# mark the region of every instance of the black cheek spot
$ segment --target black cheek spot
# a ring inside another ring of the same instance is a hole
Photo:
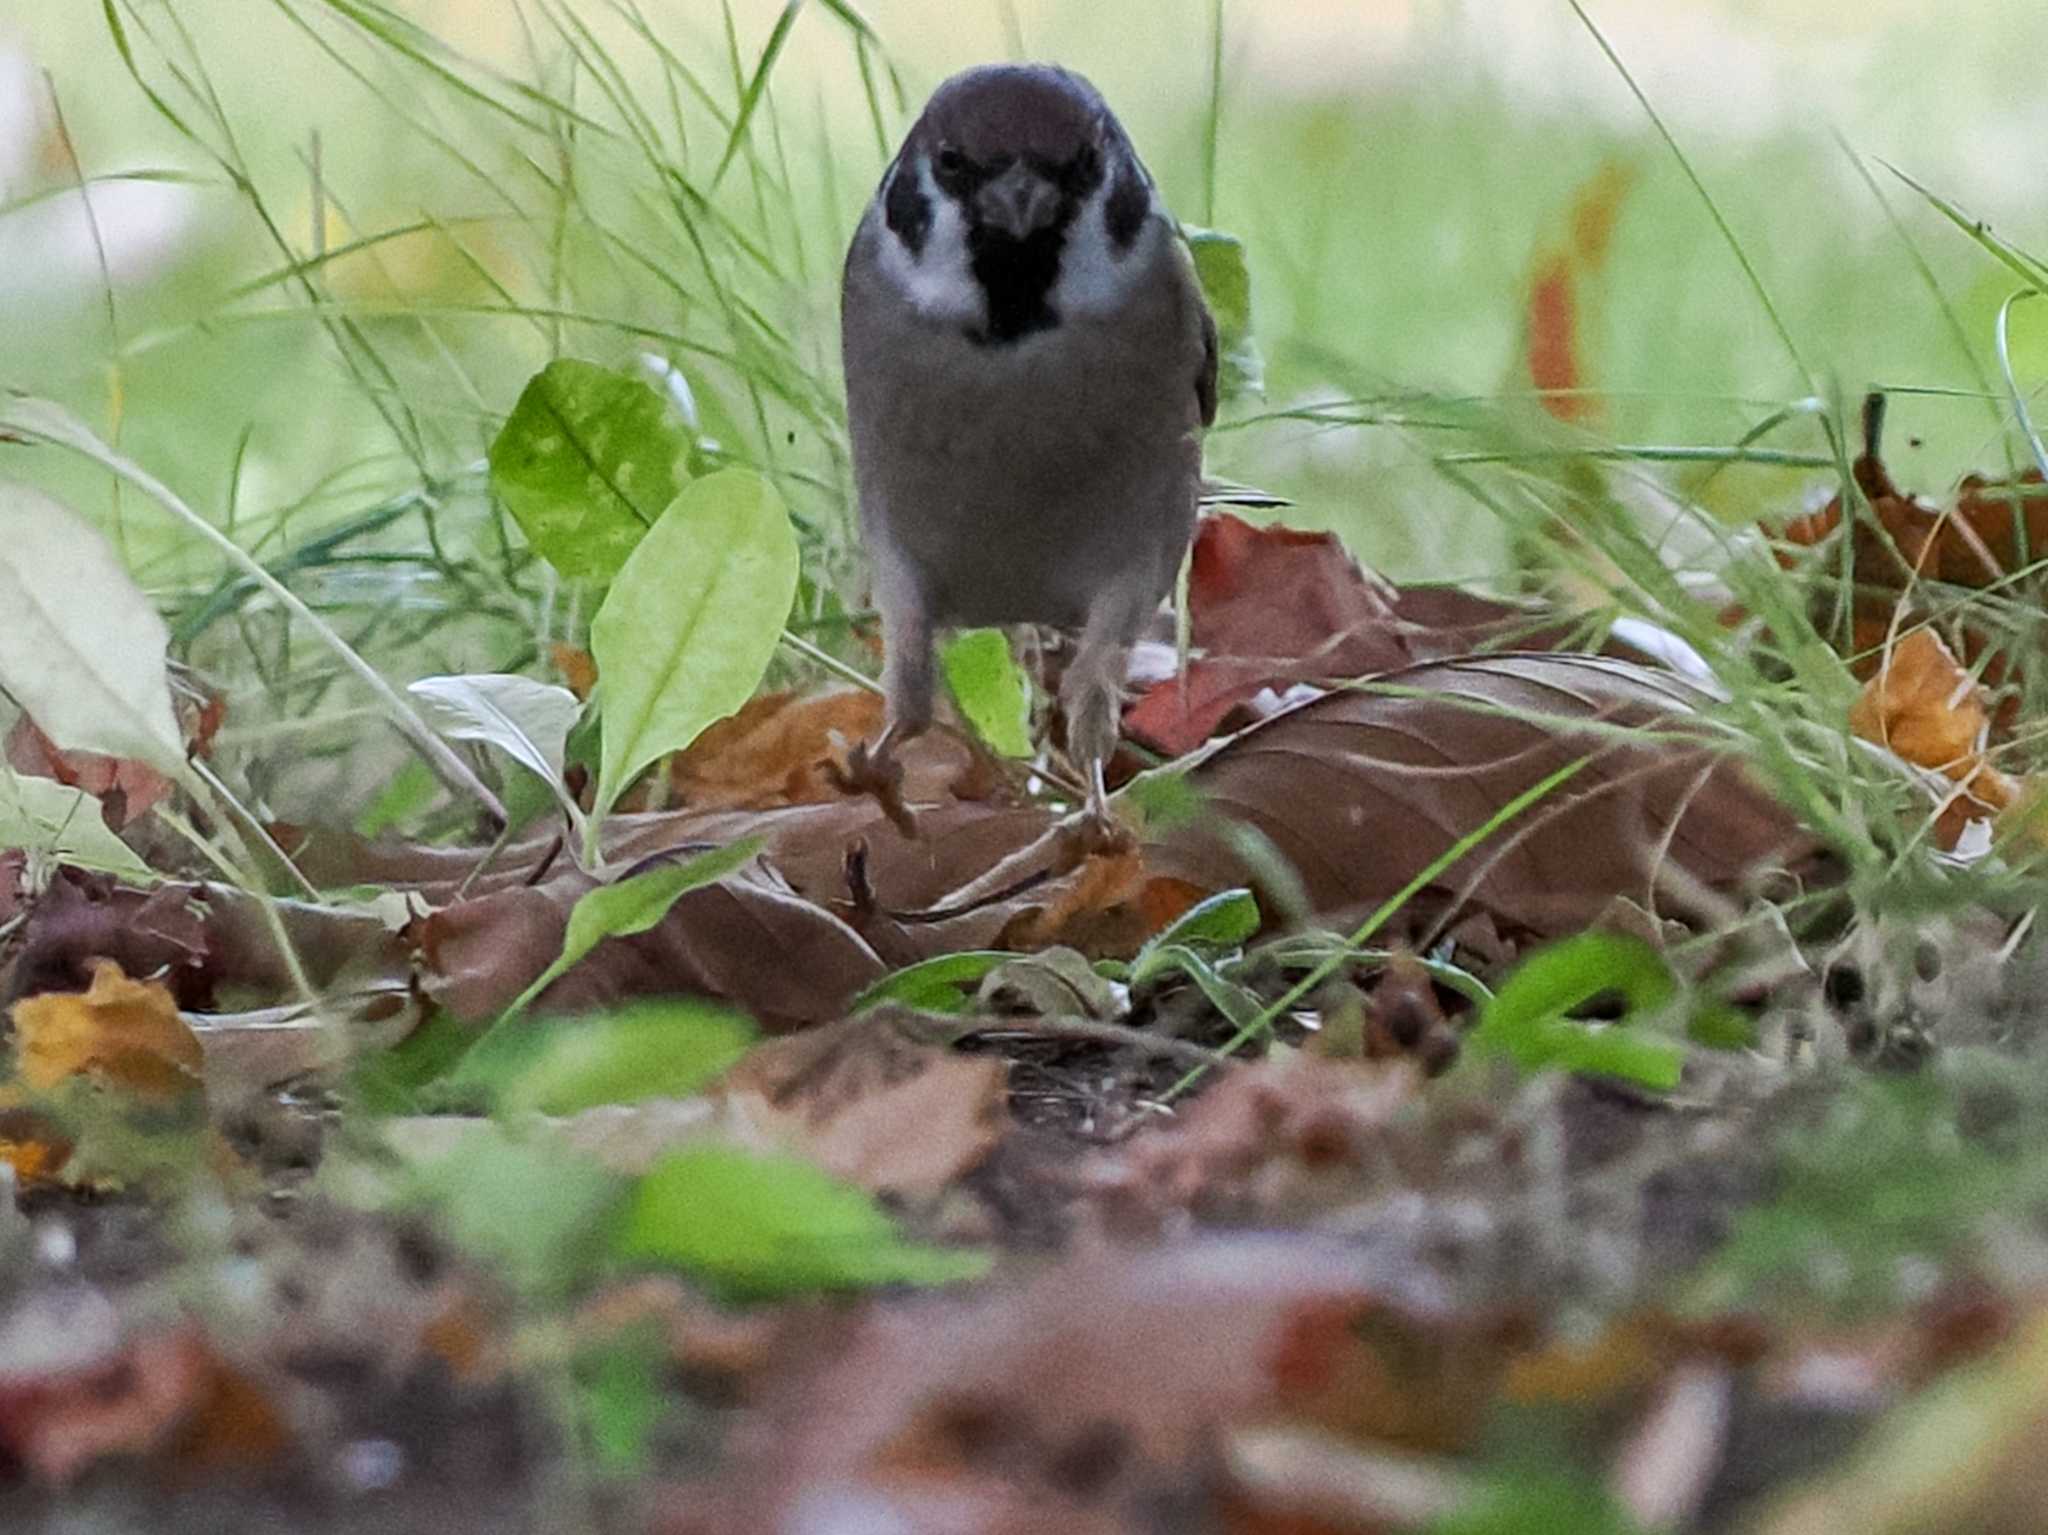
[[[933,222],[931,201],[918,185],[915,177],[908,168],[900,167],[892,176],[884,201],[885,222],[914,257],[921,254]]]
[[[1120,168],[1105,205],[1105,224],[1113,248],[1120,253],[1128,251],[1135,242],[1150,212],[1150,194],[1142,175],[1133,164],[1126,163]]]

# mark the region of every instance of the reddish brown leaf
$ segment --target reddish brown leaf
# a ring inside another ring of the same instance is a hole
[[[1215,829],[1222,817],[1254,826],[1294,865],[1320,918],[1341,923],[1373,909],[1521,792],[1583,756],[1592,759],[1576,776],[1431,884],[1420,906],[1440,920],[1474,907],[1524,931],[1557,935],[1589,925],[1618,893],[1665,915],[1694,915],[1687,892],[1737,890],[1764,868],[1810,859],[1817,845],[1692,720],[1699,696],[1669,675],[1602,657],[1510,654],[1417,666],[1384,679],[1406,696],[1358,690],[1332,694],[1283,713],[1223,745],[1188,775],[1211,813],[1169,833],[1146,856],[1151,871],[1215,890],[1254,879],[1257,873]],[[1667,884],[1658,875],[1667,864],[1680,878]]]
[[[773,1031],[842,1017],[847,1001],[883,974],[882,963],[856,933],[824,909],[800,897],[770,871],[752,867],[721,882],[685,893],[656,926],[644,933],[609,939],[542,993],[537,1006],[552,1011],[589,1011],[640,996],[686,993],[729,1000]],[[536,888],[516,887],[456,903],[415,923],[411,931],[428,971],[427,990],[460,1020],[482,1020],[506,1007],[560,953],[570,908],[596,882],[573,870]]]
[[[1475,1428],[1505,1353],[1490,1321],[1449,1319],[1344,1243],[1274,1237],[1202,1238],[1161,1249],[1086,1252],[1030,1279],[959,1300],[940,1299],[870,1311],[844,1343],[820,1357],[817,1338],[769,1388],[736,1443],[732,1467],[710,1495],[722,1518],[699,1529],[768,1529],[827,1495],[887,1519],[925,1499],[1034,1496],[1041,1506],[1091,1508],[1120,1521],[1136,1517],[1154,1488],[1175,1486],[1187,1500],[1221,1496],[1211,1472],[1216,1436],[1237,1425],[1291,1422],[1402,1446],[1463,1444]],[[1182,1505],[1191,1526],[1201,1522],[1199,1501]]]
[[[90,752],[60,750],[28,715],[21,715],[7,735],[5,750],[8,765],[21,774],[50,778],[69,787],[78,788],[102,802],[103,815],[111,829],[118,831],[170,796],[174,786],[168,778],[144,763]]]

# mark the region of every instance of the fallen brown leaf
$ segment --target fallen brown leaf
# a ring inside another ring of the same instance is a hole
[[[883,974],[883,963],[852,929],[825,909],[799,896],[771,871],[753,865],[721,882],[685,893],[657,925],[642,934],[608,939],[545,991],[535,1005],[546,1011],[594,1011],[633,997],[685,993],[731,1001],[772,1031],[818,1023],[842,1016],[848,1001]],[[427,990],[459,1019],[472,1022],[493,1016],[520,994],[560,952],[570,909],[596,882],[573,869],[536,888],[514,887],[445,907],[416,922],[410,930],[426,968]]]
[[[1023,1498],[1112,1519],[1106,1529],[1130,1528],[1156,1489],[1172,1487],[1192,1528],[1223,1494],[1213,1466],[1217,1435],[1238,1426],[1290,1423],[1327,1429],[1351,1439],[1421,1447],[1465,1442],[1476,1426],[1504,1352],[1489,1318],[1449,1318],[1354,1246],[1300,1237],[1203,1237],[1163,1248],[1103,1250],[1072,1256],[1039,1275],[960,1299],[938,1299],[869,1310],[846,1337],[791,1357],[778,1379],[760,1383],[760,1405],[735,1440],[729,1469],[714,1487],[693,1490],[722,1513],[706,1530],[769,1529],[826,1495],[885,1520],[928,1499]]]
[[[993,1056],[970,1056],[907,1038],[886,1015],[879,1013],[756,1045],[710,1089],[725,1129],[742,1144],[803,1155],[835,1175],[876,1192],[920,1200],[936,1197],[987,1158],[1006,1122],[1006,1066]]]
[[[1553,935],[1584,929],[1620,894],[1662,915],[1719,921],[1713,893],[1738,893],[1768,868],[1808,866],[1818,846],[1695,718],[1701,695],[1669,674],[1603,657],[1512,653],[1415,666],[1380,680],[1387,692],[1364,688],[1315,698],[1217,746],[1187,773],[1207,812],[1198,822],[1168,830],[1145,852],[1149,870],[1211,890],[1258,882],[1257,871],[1218,828],[1234,821],[1256,829],[1292,864],[1319,919],[1341,925],[1374,909],[1514,797],[1582,757],[1590,760],[1577,774],[1446,872],[1418,898],[1425,923],[1445,923],[1476,908],[1524,932]]]

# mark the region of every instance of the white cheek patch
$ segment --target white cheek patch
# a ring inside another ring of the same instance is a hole
[[[1168,233],[1156,192],[1148,188],[1150,203],[1144,224],[1132,244],[1120,252],[1113,245],[1108,234],[1106,193],[1099,191],[1086,202],[1069,230],[1062,253],[1060,271],[1049,302],[1060,315],[1101,315],[1119,309],[1148,267],[1160,239]]]
[[[881,271],[908,299],[921,316],[932,321],[955,326],[978,327],[986,322],[984,293],[972,274],[964,220],[957,204],[938,190],[927,168],[921,164],[914,170],[933,216],[921,250],[915,257],[902,240],[884,226],[879,243]],[[912,174],[908,168],[899,168],[896,174]]]

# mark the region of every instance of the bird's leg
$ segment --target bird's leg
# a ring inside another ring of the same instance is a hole
[[[893,753],[897,745],[922,733],[931,723],[934,707],[933,630],[922,598],[913,592],[879,591],[885,655],[883,683],[886,706],[884,729],[872,742],[857,744],[848,751],[844,769],[832,773],[843,791],[871,795],[906,836],[915,836],[915,820],[902,798],[902,770]]]
[[[1104,778],[1105,766],[1120,739],[1120,718],[1127,652],[1142,625],[1144,613],[1125,592],[1106,592],[1091,611],[1059,690],[1067,727],[1068,755],[1082,775],[1087,787],[1086,811],[1090,820],[1101,829],[1113,828]]]

